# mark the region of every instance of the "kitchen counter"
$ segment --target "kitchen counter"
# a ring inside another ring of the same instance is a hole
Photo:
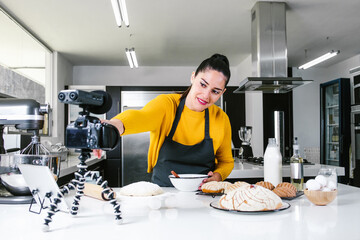
[[[50,232],[42,232],[41,228],[46,211],[43,211],[40,215],[28,212],[29,205],[0,205],[1,235],[3,239],[50,239],[54,240],[75,239],[162,239],[170,240],[179,239],[274,239],[278,240],[331,239],[359,239],[360,231],[358,224],[360,213],[360,188],[339,184],[337,198],[327,206],[316,206],[309,202],[304,195],[290,201],[291,208],[279,212],[252,214],[247,214],[223,211],[214,209],[208,205],[213,201],[217,201],[219,197],[203,196],[197,195],[193,192],[179,192],[173,188],[163,188],[166,192],[162,197],[162,207],[158,210],[153,210],[148,207],[149,200],[156,197],[140,198],[121,197],[121,209],[124,222],[120,225],[116,225],[113,220],[112,208],[109,203],[84,196],[80,203],[80,210],[77,217],[71,217],[68,213],[60,212],[53,217],[53,221],[50,225]],[[71,197],[67,196],[66,201],[72,201]]]
[[[264,176],[264,170],[263,166],[253,164],[245,162],[244,163],[236,162],[234,164],[234,168],[230,175],[229,174],[228,179],[252,178],[263,178]],[[314,164],[312,165],[304,165],[304,177],[315,177],[321,167],[325,167],[336,168],[337,174],[339,176],[344,176],[345,174],[345,168],[343,167],[330,166],[326,165]],[[290,165],[283,165],[282,170],[282,176],[285,177],[290,177]]]
[[[80,162],[80,160],[78,158],[79,155],[69,155],[66,161],[62,161],[60,164],[60,176],[58,177],[62,177],[73,173],[76,171],[77,171],[77,166]],[[91,157],[87,160],[86,161],[87,166],[90,166],[95,164],[104,160],[104,157],[103,157],[99,159],[92,155],[91,153]]]

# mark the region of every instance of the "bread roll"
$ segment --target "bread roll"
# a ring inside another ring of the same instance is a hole
[[[275,188],[273,184],[269,182],[261,181],[259,182],[258,182],[255,184],[261,186],[270,190],[273,190]]]
[[[267,189],[261,186],[257,185],[247,185],[249,186],[244,186],[231,191],[227,194],[222,196],[219,201],[220,207],[231,210],[250,211],[259,211],[272,210],[279,209],[282,205],[282,201],[279,196]]]
[[[249,183],[240,181],[236,182],[235,183],[230,185],[225,188],[224,193],[227,194],[229,192],[241,187],[249,185]]]
[[[283,183],[279,183],[276,187],[286,187],[292,189],[294,191],[295,191],[296,194],[297,190],[295,186],[288,182],[281,182]]]
[[[202,192],[207,193],[223,193],[226,187],[227,187],[232,184],[229,182],[224,181],[222,182],[213,181],[205,183],[201,186]]]
[[[276,187],[273,191],[274,193],[280,197],[295,197],[296,195],[296,190],[294,191],[293,189],[288,187],[280,186],[281,187]]]

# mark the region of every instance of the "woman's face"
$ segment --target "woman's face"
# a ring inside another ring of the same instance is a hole
[[[217,101],[225,91],[225,87],[226,77],[222,73],[211,69],[209,69],[203,72],[199,72],[197,76],[195,76],[195,72],[192,73],[191,80],[192,86],[189,92],[185,103],[188,108],[194,111],[200,112],[204,110],[209,107]]]

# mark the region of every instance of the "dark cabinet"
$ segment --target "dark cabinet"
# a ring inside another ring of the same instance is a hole
[[[240,141],[238,132],[240,128],[240,126],[245,126],[245,93],[232,93],[239,87],[229,87],[229,86],[225,88],[227,89],[223,95],[223,109],[227,114],[230,120],[232,131],[232,140],[234,147],[239,148],[241,144],[241,139]]]

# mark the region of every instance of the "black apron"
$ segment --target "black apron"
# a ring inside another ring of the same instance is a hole
[[[185,98],[179,104],[174,121],[173,120],[172,128],[169,134],[165,139],[163,144],[160,150],[157,162],[153,170],[152,178],[152,182],[164,187],[171,187],[172,185],[168,176],[170,175],[172,170],[179,174],[189,173],[194,174],[207,174],[215,169],[215,159],[213,146],[213,142],[209,134],[209,114],[208,109],[205,109],[205,137],[203,141],[194,145],[184,145],[174,141],[172,139],[180,119],[185,103]]]

